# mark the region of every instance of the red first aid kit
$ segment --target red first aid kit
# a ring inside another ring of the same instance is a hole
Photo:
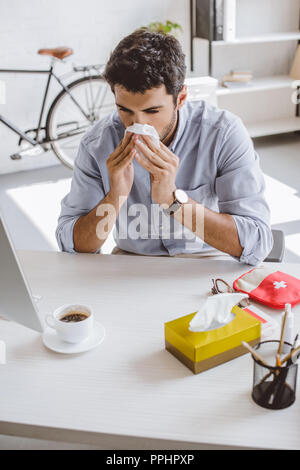
[[[274,268],[268,267],[263,265],[255,268],[244,274],[234,281],[233,286],[236,291],[242,292],[248,294],[250,298],[275,309],[283,309],[288,302],[293,306],[300,302],[300,279],[280,271],[274,271]]]

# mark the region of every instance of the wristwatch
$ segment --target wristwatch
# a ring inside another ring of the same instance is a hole
[[[188,195],[182,190],[179,189],[175,190],[173,194],[174,198],[174,202],[168,208],[164,209],[163,210],[164,214],[167,215],[171,215],[178,211],[182,206],[184,204],[188,202],[189,198]]]

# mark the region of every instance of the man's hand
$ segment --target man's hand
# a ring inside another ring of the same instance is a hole
[[[134,136],[133,140],[137,147],[146,158],[141,157],[136,151],[135,159],[151,174],[152,190],[152,199],[159,205],[165,204],[169,206],[174,202],[174,198],[173,194],[176,189],[175,181],[179,165],[179,158],[174,154],[160,141],[160,149],[154,146],[151,138],[147,136]]]
[[[110,192],[94,209],[87,214],[79,218],[75,223],[73,236],[74,242],[74,248],[76,252],[85,253],[94,253],[101,248],[114,226],[122,204],[125,201],[120,201],[120,196],[127,198],[131,190],[134,178],[134,170],[132,162],[136,152],[132,138],[133,134],[128,133],[115,150],[107,160],[107,165],[110,181]],[[100,223],[100,230],[98,228]]]
[[[132,138],[133,134],[128,132],[125,137],[116,149],[109,157],[107,161],[107,165],[110,181],[110,192],[114,197],[123,196],[127,198],[132,188],[134,177],[134,169],[132,163],[132,159],[136,156],[136,151],[134,148],[134,143]]]

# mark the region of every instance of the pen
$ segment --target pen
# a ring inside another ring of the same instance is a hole
[[[292,353],[291,358],[288,360],[287,365],[296,364],[298,360],[298,356],[297,352],[295,353],[294,354],[296,343],[297,345],[298,337],[299,335],[297,334],[294,340],[293,345],[290,352]]]
[[[292,348],[294,350],[298,340],[299,335],[297,334],[294,340],[294,342]]]

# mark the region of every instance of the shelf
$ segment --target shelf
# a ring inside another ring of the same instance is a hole
[[[282,63],[281,75],[258,77],[253,78],[249,83],[235,88],[229,88],[218,86],[216,90],[217,106],[221,109],[227,109],[234,114],[241,117],[247,128],[249,133],[252,138],[300,131],[300,117],[295,116],[296,107],[291,99],[295,82],[289,75],[285,74]],[[272,60],[266,61],[265,67],[266,73],[272,73],[273,62],[277,64],[276,53],[280,42],[292,49],[300,40],[300,29],[297,24],[298,20],[298,8],[294,7],[292,15],[295,21],[293,30],[279,32],[251,33],[244,32],[245,36],[236,37],[232,40],[212,41],[195,37],[193,33],[197,12],[191,9],[191,61],[194,66],[194,49],[193,39],[195,39],[195,51],[202,48],[202,44],[198,44],[198,41],[205,41],[208,45],[207,55],[209,75],[213,76],[213,64],[214,54],[218,52],[215,47],[242,45],[248,45],[248,50],[251,45],[256,45],[258,64],[263,66],[265,50],[257,47],[265,44],[265,48],[272,44],[275,56]],[[247,48],[228,49],[228,56],[223,56],[223,61],[227,59],[236,62],[235,54],[239,53],[247,56]],[[265,24],[275,25],[274,21],[270,21]],[[255,56],[251,56],[252,64],[255,60]],[[219,61],[223,54],[218,54]],[[254,70],[254,64],[249,67]],[[242,27],[239,34],[243,34]],[[281,28],[284,29],[283,22]],[[266,26],[266,30],[271,29]]]
[[[227,45],[256,43],[271,42],[285,41],[298,40],[300,39],[300,31],[295,31],[293,32],[271,33],[263,35],[246,37],[240,37],[235,39],[231,41],[212,41],[213,45],[221,46]]]
[[[217,96],[224,96],[236,94],[241,94],[245,93],[276,89],[285,88],[292,88],[292,84],[296,81],[292,79],[287,75],[274,75],[274,76],[258,78],[254,79],[248,84],[242,87],[234,88],[218,87],[216,92]]]
[[[252,124],[250,123],[245,125],[249,133],[252,138],[278,134],[291,132],[296,131],[300,131],[300,117],[288,117],[284,118],[259,122]]]

